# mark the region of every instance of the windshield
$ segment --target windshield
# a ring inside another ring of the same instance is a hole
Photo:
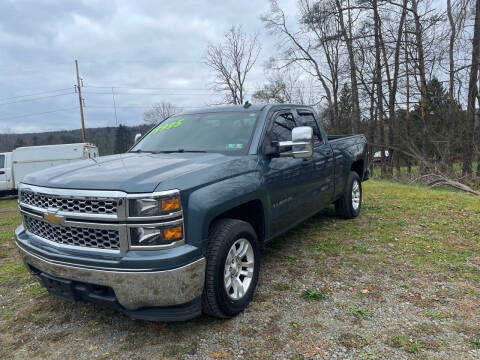
[[[192,114],[171,117],[154,128],[137,144],[131,150],[131,152],[151,152],[155,153],[170,152],[218,152],[235,155],[246,154],[248,149],[257,120],[258,115],[258,111],[245,112],[223,112]]]

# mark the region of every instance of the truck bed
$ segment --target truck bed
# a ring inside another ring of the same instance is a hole
[[[359,136],[359,135],[360,134],[355,134],[351,135],[328,135],[327,137],[329,142],[336,141],[336,140],[345,139],[351,137],[355,137]],[[361,136],[363,136],[364,135],[360,135]]]

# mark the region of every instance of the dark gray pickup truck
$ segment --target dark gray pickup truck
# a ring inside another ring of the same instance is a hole
[[[248,105],[211,108],[181,114],[165,120],[140,139],[128,153],[80,161],[38,172],[26,177],[19,188],[19,207],[24,223],[16,229],[15,238],[21,256],[30,272],[53,294],[73,301],[82,300],[109,305],[137,319],[173,321],[189,319],[203,313],[225,318],[234,316],[243,310],[252,299],[260,269],[260,249],[269,241],[333,203],[339,216],[350,219],[359,215],[362,199],[362,182],[369,178],[366,161],[366,140],[363,135],[345,136],[327,136],[313,108],[295,105]]]

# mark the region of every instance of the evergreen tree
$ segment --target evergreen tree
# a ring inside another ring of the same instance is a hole
[[[130,133],[126,126],[120,124],[116,130],[115,141],[114,153],[116,154],[125,153],[129,148],[132,144],[132,139],[130,139]]]

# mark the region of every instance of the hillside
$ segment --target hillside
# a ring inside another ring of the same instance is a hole
[[[74,130],[64,130],[48,132],[17,134],[0,134],[0,152],[7,152],[21,146],[30,146],[58,144],[75,143],[82,142],[81,129]],[[117,127],[99,127],[97,128],[87,128],[86,133],[87,141],[98,146],[100,155],[110,155],[114,153],[115,136]],[[152,126],[148,125],[140,125],[133,127],[126,127],[129,133],[129,138],[132,144],[136,133],[145,133]]]

